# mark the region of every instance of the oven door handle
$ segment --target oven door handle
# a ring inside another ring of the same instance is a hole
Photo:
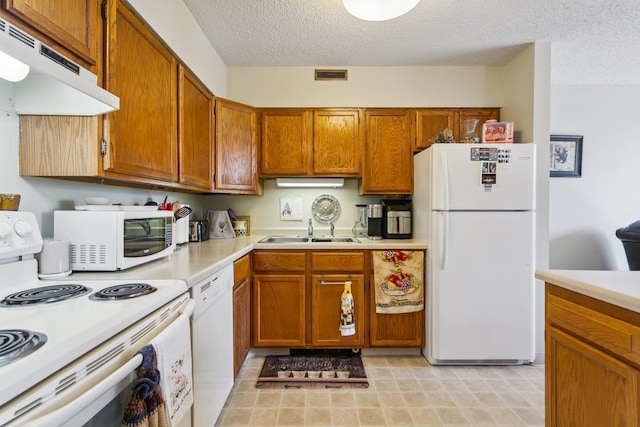
[[[25,427],[62,425],[66,421],[70,419],[89,405],[94,401],[129,375],[142,363],[143,356],[137,353],[134,357],[103,380],[88,390],[88,391],[66,405],[48,413],[23,425]]]
[[[194,312],[195,306],[195,300],[193,299],[189,299],[188,305],[181,311],[181,314],[186,316],[189,318],[191,318]]]

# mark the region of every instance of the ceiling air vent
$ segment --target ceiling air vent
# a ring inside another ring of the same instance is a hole
[[[348,70],[327,70],[315,69],[315,80],[344,80],[344,81],[348,80]]]

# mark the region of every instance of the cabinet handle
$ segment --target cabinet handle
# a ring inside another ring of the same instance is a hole
[[[321,275],[321,285],[340,285],[344,284],[344,281],[332,281],[334,282],[325,281],[325,276],[323,275]],[[352,281],[352,277],[350,273],[348,276],[348,281]]]

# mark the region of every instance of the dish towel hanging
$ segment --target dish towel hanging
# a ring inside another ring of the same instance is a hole
[[[185,315],[180,315],[173,323],[152,340],[151,344],[156,351],[158,368],[160,372],[160,384],[166,408],[168,426],[176,425],[189,410],[193,404],[193,385],[191,347],[189,323],[189,318]]]
[[[352,281],[344,281],[344,289],[341,298],[340,330],[341,336],[350,336],[356,333],[355,327],[354,304],[353,296],[351,291]]]
[[[423,310],[424,306],[424,251],[416,251],[386,250],[386,251],[372,251],[374,272],[376,313],[394,314],[416,312]]]
[[[160,373],[156,366],[156,361],[154,348],[148,344],[135,354],[141,354],[143,358],[142,362],[136,370],[137,378],[131,385],[132,395],[124,411],[122,426],[127,427],[167,427],[167,422],[165,408],[165,404],[162,397],[159,385],[160,379]]]

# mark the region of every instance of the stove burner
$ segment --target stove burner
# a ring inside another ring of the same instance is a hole
[[[101,301],[108,300],[117,300],[133,298],[149,294],[156,291],[156,288],[144,283],[130,283],[126,284],[116,285],[101,290],[91,295],[88,299]]]
[[[0,302],[0,305],[7,306],[14,306],[43,303],[50,303],[64,300],[80,296],[92,291],[84,285],[64,284],[53,285],[35,288],[17,292],[7,296]]]
[[[0,330],[0,366],[4,366],[35,351],[47,341],[47,336],[44,334],[27,330],[16,329],[14,330]]]

